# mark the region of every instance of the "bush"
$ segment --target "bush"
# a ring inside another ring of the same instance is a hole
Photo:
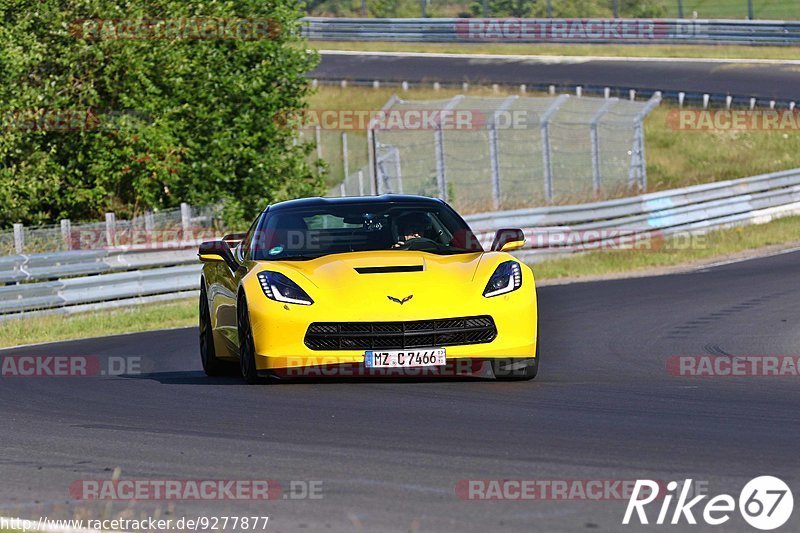
[[[17,221],[32,224],[55,221],[60,218],[97,219],[110,209],[124,216],[150,208],[172,207],[184,200],[198,205],[222,201],[232,209],[228,217],[252,218],[267,202],[321,193],[322,177],[305,160],[312,147],[295,142],[294,130],[273,119],[302,110],[309,89],[304,74],[316,65],[317,55],[306,51],[298,33],[300,4],[275,0],[243,0],[205,3],[164,0],[8,0],[0,3],[0,163],[0,228]],[[149,18],[167,19],[182,25],[184,34],[155,39],[145,28],[127,24]],[[251,30],[248,40],[234,37],[208,38],[196,32],[225,23]],[[79,19],[104,19],[102,26],[93,20],[80,23]]]

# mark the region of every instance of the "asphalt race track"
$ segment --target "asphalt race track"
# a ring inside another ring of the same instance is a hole
[[[717,61],[645,60],[594,60],[577,57],[563,58],[558,60],[530,58],[502,58],[438,57],[434,55],[404,56],[385,54],[350,54],[326,50],[322,55],[321,64],[308,76],[325,80],[339,80],[399,82],[424,82],[526,84],[582,85],[586,86],[626,88],[674,93],[680,92],[774,99],[785,102],[800,99],[800,69],[797,64],[729,63]]]
[[[737,495],[746,481],[760,475],[775,475],[799,489],[800,397],[797,377],[679,378],[666,372],[669,355],[799,355],[800,349],[800,253],[795,252],[679,275],[545,287],[540,290],[542,369],[535,382],[505,383],[490,381],[332,382],[246,386],[234,377],[209,379],[201,373],[195,329],[183,329],[5,350],[0,355],[77,355],[141,357],[143,375],[82,378],[0,378],[0,417],[4,426],[0,462],[0,516],[40,516],[108,514],[107,504],[69,500],[68,487],[78,479],[109,479],[115,466],[129,479],[261,479],[323,481],[323,498],[310,500],[112,503],[112,512],[151,513],[155,507],[165,516],[270,515],[270,531],[635,531],[642,528],[620,525],[627,501],[463,501],[454,491],[459,480],[516,479],[567,480],[697,479],[707,483],[709,493]],[[658,531],[753,531],[736,512],[723,528],[706,526],[661,526]],[[796,512],[782,531],[800,530],[800,513]]]

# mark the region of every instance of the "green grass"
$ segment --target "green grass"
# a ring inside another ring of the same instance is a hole
[[[723,18],[742,19],[748,17],[747,0],[683,0],[684,17],[691,17],[695,11],[698,18]],[[795,0],[753,0],[754,18],[759,19],[788,20],[800,18],[800,4]],[[661,0],[667,8],[667,17],[674,17],[678,16],[677,0]]]
[[[716,181],[727,180],[800,167],[800,134],[796,131],[755,131],[747,132],[723,131],[719,132],[674,130],[667,125],[667,115],[675,107],[663,104],[649,115],[645,121],[645,142],[649,190],[662,190]]]
[[[668,240],[649,249],[635,250],[615,250],[597,251],[565,258],[540,262],[531,265],[537,278],[542,279],[577,278],[639,271],[656,268],[689,265],[707,260],[718,259],[750,250],[757,250],[768,246],[783,245],[789,243],[800,243],[800,216],[791,216],[763,224],[712,231],[704,235],[683,237],[676,240]]]
[[[141,305],[111,310],[81,313],[70,315],[49,315],[0,321],[0,347],[6,347],[27,344],[83,338],[195,325],[198,319],[197,303],[196,299],[184,299],[175,302]]]
[[[675,130],[668,125],[668,114],[677,108],[669,104],[662,104],[645,119],[645,141],[649,192],[750,176],[800,167],[800,134],[796,131],[784,132],[780,131],[722,132]],[[346,87],[320,86],[309,102],[310,108],[320,110],[340,109],[377,110],[395,93],[405,99],[444,99],[459,94],[461,90],[446,88],[436,91],[431,88],[414,88],[404,92],[397,87],[375,89],[366,87]],[[332,186],[341,182],[343,176],[341,159],[341,132],[323,131],[323,156],[329,163],[328,185]],[[351,173],[366,162],[367,153],[365,132],[347,131]],[[471,86],[467,94],[471,96],[493,96],[516,93],[511,89],[503,88],[497,93],[486,87]]]
[[[497,43],[410,43],[388,42],[342,42],[314,41],[310,43],[312,48],[332,50],[374,51],[395,52],[403,51],[414,52],[469,54],[580,56],[640,57],[749,59],[800,60],[796,47],[714,45],[606,45]]]

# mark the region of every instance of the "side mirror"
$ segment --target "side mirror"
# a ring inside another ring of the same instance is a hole
[[[219,241],[210,241],[201,243],[199,247],[198,257],[201,262],[225,262],[232,270],[236,270],[240,266],[235,259],[229,245],[225,240]]]
[[[491,251],[502,251],[506,252],[519,249],[525,244],[525,237],[523,231],[519,229],[500,229],[496,231],[495,238],[491,247]]]

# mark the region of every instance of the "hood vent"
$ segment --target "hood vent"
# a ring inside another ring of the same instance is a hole
[[[355,270],[360,274],[396,273],[409,272],[419,272],[424,270],[424,265],[409,265],[407,266],[387,266],[365,267],[355,267]]]

